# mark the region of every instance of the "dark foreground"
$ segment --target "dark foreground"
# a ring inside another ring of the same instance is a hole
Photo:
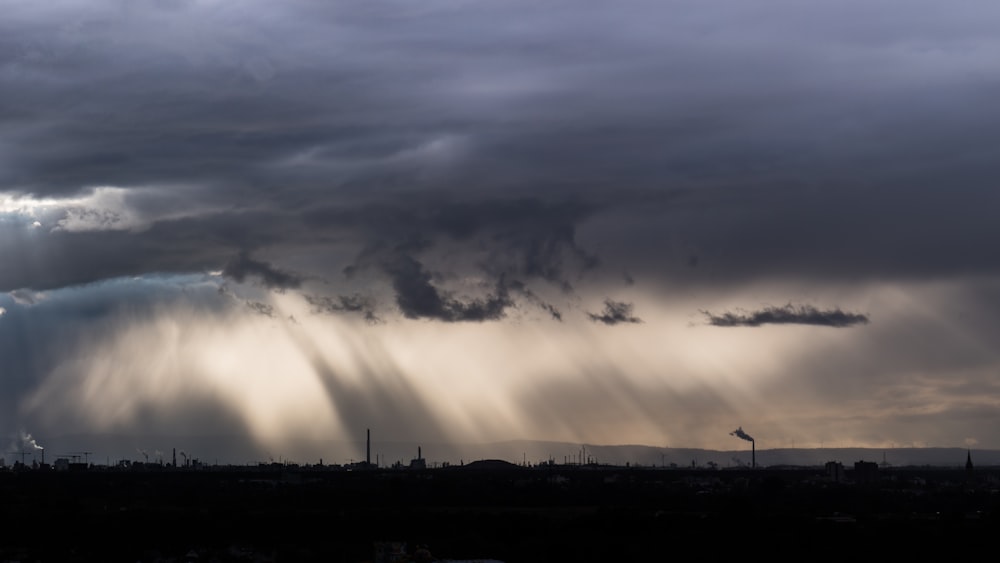
[[[0,472],[0,561],[305,561],[358,562],[374,560],[375,542],[400,540],[412,548],[423,543],[440,559],[494,559],[509,562],[564,561],[662,561],[675,558],[719,559],[733,557],[826,561],[882,556],[913,557],[942,552],[958,556],[986,548],[1000,530],[1000,500],[996,472],[919,469],[884,470],[864,483],[830,481],[821,469],[695,471],[691,470],[559,467],[532,468],[504,467],[469,467],[414,471],[348,471],[267,467],[55,472]]]

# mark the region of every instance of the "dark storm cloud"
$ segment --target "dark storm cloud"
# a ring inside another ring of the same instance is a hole
[[[556,307],[543,299],[533,292],[522,282],[518,280],[513,280],[506,285],[510,290],[515,292],[524,297],[530,303],[538,307],[549,314],[552,319],[558,321],[562,321],[563,317],[562,312]]]
[[[643,319],[633,316],[633,303],[620,302],[609,299],[604,300],[604,308],[601,313],[597,314],[593,313],[587,313],[589,318],[595,322],[600,322],[607,325],[615,325],[625,323],[641,323]]]
[[[365,206],[349,212],[343,209],[315,210],[308,215],[309,223],[322,229],[324,225],[334,224],[364,241],[369,241],[343,272],[351,279],[373,271],[380,272],[389,278],[396,302],[404,316],[449,321],[478,321],[502,319],[514,304],[511,291],[560,320],[562,315],[558,308],[540,297],[514,276],[545,282],[563,291],[571,291],[574,282],[595,266],[597,259],[576,243],[576,226],[592,212],[592,208],[577,201],[547,201],[539,198],[495,199],[472,202],[449,201],[443,194],[425,193],[422,198],[403,201],[395,205],[382,204]],[[486,296],[461,299],[444,287],[449,280],[469,273],[485,279]],[[458,265],[447,266],[445,271],[431,270],[422,258],[454,254],[455,244],[461,249]]]
[[[971,1],[963,11],[926,3],[815,3],[807,7],[774,0],[755,5],[630,0],[613,6],[592,2],[421,3],[251,3],[247,6],[104,2],[8,7],[0,28],[0,193],[64,199],[85,196],[101,185],[127,190],[120,209],[52,207],[35,233],[0,221],[0,290],[53,288],[127,275],[219,269],[241,251],[264,265],[257,280],[290,289],[315,277],[335,282],[345,265],[414,292],[421,283],[401,284],[395,276],[407,268],[383,268],[383,253],[415,240],[424,246],[406,254],[429,269],[456,277],[486,276],[494,288],[502,276],[574,290],[593,270],[624,271],[651,289],[677,284],[735,286],[764,279],[807,279],[823,283],[996,274],[1000,260],[995,212],[1000,195],[991,185],[997,174],[1000,82],[993,67],[995,5]],[[51,231],[68,215],[113,232]],[[366,267],[360,249],[385,248]],[[429,304],[432,317],[463,316]],[[466,256],[462,264],[442,265],[444,254]]]
[[[376,302],[373,298],[356,293],[352,295],[337,295],[336,297],[305,295],[305,299],[311,305],[313,313],[332,313],[349,312],[362,314],[367,322],[375,324],[381,323],[382,319],[376,314]]]
[[[286,272],[275,268],[269,263],[255,260],[245,253],[241,253],[226,264],[222,271],[222,275],[241,283],[250,278],[254,278],[266,287],[273,289],[294,289],[300,287],[303,281],[301,277],[293,273]]]
[[[497,285],[493,293],[483,298],[458,299],[436,287],[432,282],[432,275],[421,263],[409,256],[401,254],[391,261],[384,264],[385,271],[390,277],[396,297],[396,303],[405,317],[415,319],[424,318],[451,322],[499,320],[506,316],[506,310],[514,305],[506,288],[502,284]]]
[[[274,310],[273,306],[259,301],[246,301],[246,306],[252,311],[257,314],[271,318],[274,318]]]
[[[385,202],[348,207],[340,206],[309,211],[306,216],[309,225],[319,228],[334,224],[345,231],[350,230],[369,243],[359,254],[350,272],[365,267],[381,253],[399,251],[411,253],[426,251],[444,241],[463,245],[479,257],[478,268],[495,277],[514,275],[543,279],[568,289],[580,274],[597,266],[599,258],[578,245],[576,231],[596,210],[595,206],[575,199],[539,196],[510,198],[484,194],[470,201],[468,196],[426,190],[418,196],[399,196],[394,203]]]
[[[810,305],[796,305],[788,304],[781,307],[770,306],[756,311],[736,313],[728,312],[716,315],[708,311],[703,311],[710,325],[722,327],[757,327],[767,324],[792,324],[837,327],[847,327],[863,324],[868,324],[869,318],[866,314],[846,312],[838,308],[822,310]]]
[[[498,201],[483,203],[449,205],[438,211],[432,219],[434,225],[457,240],[467,240],[480,233],[488,233],[490,245],[489,255],[486,259],[486,269],[498,275],[514,274],[537,278],[560,284],[567,289],[571,289],[571,281],[567,279],[566,264],[571,264],[574,272],[597,267],[599,259],[579,246],[576,241],[576,224],[594,211],[593,206],[575,200],[556,204],[536,199],[523,198],[513,201]]]

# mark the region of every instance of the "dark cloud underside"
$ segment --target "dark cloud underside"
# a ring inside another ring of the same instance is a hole
[[[504,317],[508,308],[514,305],[504,285],[498,285],[493,293],[484,298],[458,299],[436,287],[432,282],[432,275],[421,263],[409,256],[400,255],[382,266],[390,277],[396,294],[396,303],[405,317],[415,319],[424,318],[449,322],[498,320]]]
[[[280,270],[265,262],[254,260],[244,253],[241,254],[227,263],[222,271],[222,275],[241,283],[250,278],[254,278],[266,287],[274,289],[291,289],[298,288],[302,283],[302,278],[297,275]]]
[[[642,323],[641,319],[633,315],[633,303],[620,302],[609,299],[604,300],[604,308],[601,313],[587,313],[590,320],[608,325],[615,325],[624,323],[629,324]]]
[[[306,295],[305,299],[312,307],[313,313],[361,313],[367,322],[376,324],[383,321],[376,313],[376,303],[373,298],[356,293],[352,295],[339,295],[331,297],[319,295]]]
[[[791,324],[836,327],[848,327],[858,325],[868,324],[869,318],[866,314],[846,312],[838,308],[822,310],[810,305],[797,305],[788,304],[781,307],[768,307],[755,311],[734,313],[726,312],[718,315],[707,311],[703,311],[710,325],[721,327],[757,327],[768,324]]]

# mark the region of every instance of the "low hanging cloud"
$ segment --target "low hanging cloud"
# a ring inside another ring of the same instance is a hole
[[[522,296],[530,303],[538,307],[549,314],[552,319],[561,322],[563,319],[562,312],[556,307],[543,299],[533,292],[522,282],[518,280],[513,280],[507,286],[513,291],[517,292]]]
[[[642,323],[643,320],[633,315],[633,303],[619,302],[609,299],[604,300],[604,309],[600,314],[588,313],[588,317],[595,322],[600,322],[609,325],[615,325],[625,323]]]
[[[266,262],[254,260],[246,253],[242,253],[227,263],[222,272],[224,276],[242,284],[247,278],[256,278],[261,284],[270,289],[292,289],[300,287],[302,283],[302,277],[276,268]]]
[[[257,301],[246,301],[246,306],[252,311],[256,313],[270,318],[274,318],[274,311],[273,306]]]
[[[399,254],[394,261],[384,263],[384,270],[391,277],[397,304],[404,316],[411,319],[425,318],[450,322],[477,322],[503,319],[506,315],[506,309],[515,305],[505,286],[500,282],[493,293],[485,297],[466,300],[455,299],[449,292],[441,290],[432,283],[432,275],[423,264],[412,257],[404,254]]]
[[[7,294],[18,304],[24,306],[30,306],[36,304],[45,298],[45,294],[41,292],[37,292],[25,289],[21,289],[12,291]]]
[[[707,317],[709,325],[723,327],[757,327],[767,324],[795,324],[834,327],[847,327],[869,323],[869,318],[866,314],[847,312],[837,308],[822,310],[810,305],[802,305],[796,306],[789,303],[781,307],[770,306],[756,311],[735,313],[727,312],[717,315],[707,311],[701,311]]]
[[[312,308],[312,313],[361,313],[366,321],[372,324],[380,324],[383,320],[375,314],[376,301],[372,298],[356,293],[352,295],[339,295],[335,297],[308,295],[303,296]]]

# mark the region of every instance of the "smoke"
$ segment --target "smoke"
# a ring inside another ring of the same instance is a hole
[[[731,432],[730,435],[735,436],[744,440],[754,442],[754,439],[749,435],[743,431],[742,427],[739,428]]]
[[[38,444],[31,434],[22,430],[17,437],[12,440],[13,444],[8,448],[12,453],[25,454],[30,453],[33,451],[44,451],[45,448]]]
[[[24,448],[30,447],[36,450],[44,450],[44,447],[38,444],[36,440],[32,436],[30,433],[24,432],[22,430],[21,437],[21,447]]]

